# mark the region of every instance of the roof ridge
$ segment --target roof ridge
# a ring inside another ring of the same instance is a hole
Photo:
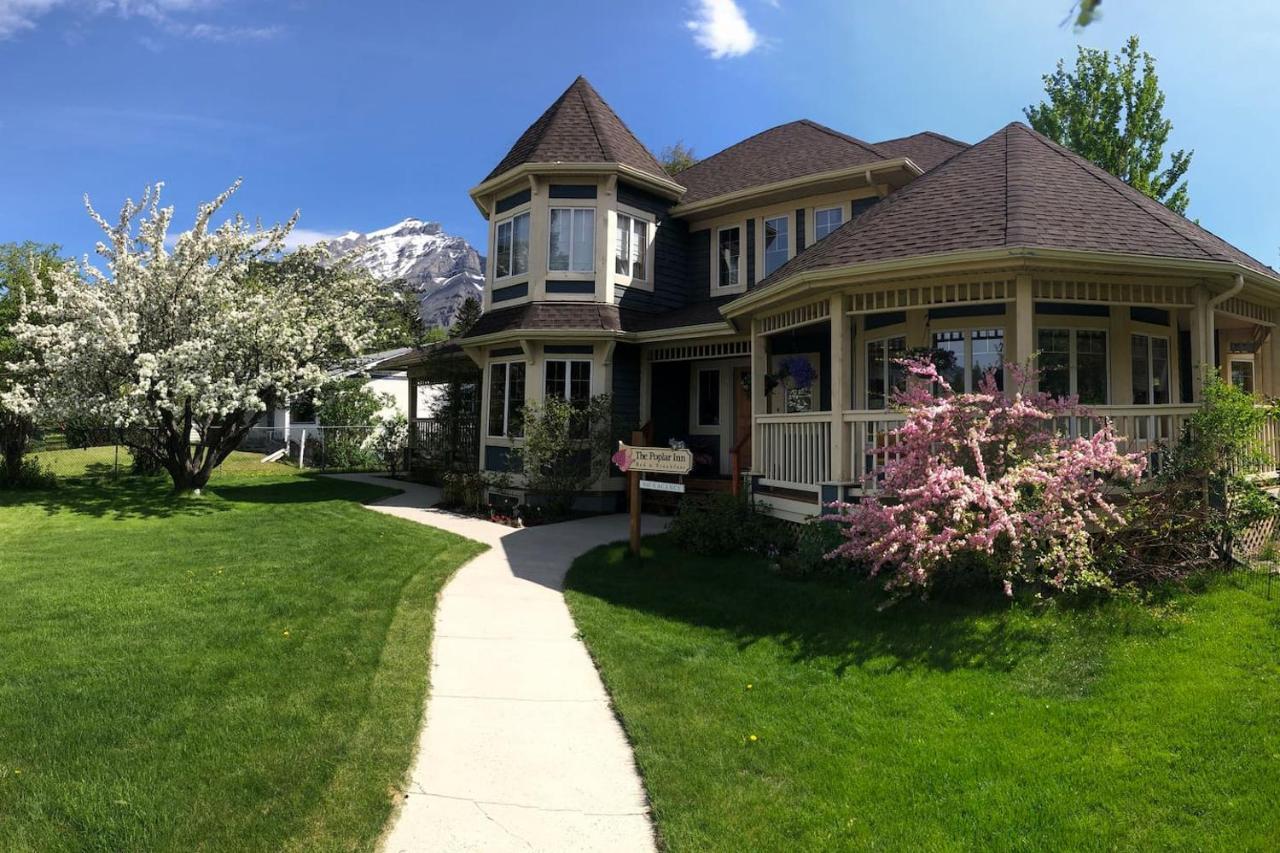
[[[604,162],[613,162],[613,152],[602,137],[593,108],[586,95],[586,90],[590,85],[580,74],[570,88],[575,88],[585,114],[602,155]]]
[[[1191,236],[1145,207],[1134,194],[1143,198],[1149,198],[1114,175],[1081,155],[1059,145],[1021,122],[1016,121],[1011,123],[1005,129],[1016,128],[1023,132],[1028,138],[1037,142],[1098,182],[1126,201],[1139,211],[1177,236],[1210,259],[1226,259],[1222,254],[1211,252]],[[1167,208],[1163,209],[1176,216],[1180,216]],[[1156,204],[1161,204],[1157,200],[1149,199]],[[1120,187],[1127,188],[1127,192]]]
[[[876,144],[867,142],[851,135],[834,129],[807,118],[798,119],[796,123],[804,124],[814,129],[828,134],[834,137],[871,151],[886,159],[893,159],[888,153],[878,148]]]

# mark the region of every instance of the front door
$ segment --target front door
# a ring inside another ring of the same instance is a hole
[[[734,368],[732,373],[734,410],[733,447],[738,447],[739,442],[743,442],[739,450],[739,464],[741,468],[749,467],[751,456],[752,406],[750,393],[746,387],[751,374],[749,367]]]

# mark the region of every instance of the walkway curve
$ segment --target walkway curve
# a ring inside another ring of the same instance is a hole
[[[441,593],[434,633],[428,701],[404,803],[382,843],[384,851],[654,851],[655,841],[646,796],[628,743],[562,597],[563,579],[571,560],[593,547],[627,538],[627,516],[612,515],[519,530],[430,508],[441,496],[438,488],[367,475],[338,475],[344,478],[400,489],[401,493],[371,504],[369,508],[485,542],[491,548],[459,569]],[[663,519],[645,517],[646,533],[662,529]]]

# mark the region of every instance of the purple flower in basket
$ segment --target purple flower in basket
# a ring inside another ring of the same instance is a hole
[[[802,356],[794,356],[784,360],[780,366],[780,373],[790,378],[794,390],[802,390],[810,388],[816,379],[816,371],[808,359]]]

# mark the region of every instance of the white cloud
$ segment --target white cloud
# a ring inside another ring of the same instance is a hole
[[[61,0],[0,0],[0,39],[7,38],[19,32],[34,28],[38,19],[49,12],[53,7],[60,4]]]
[[[282,32],[279,26],[248,26],[193,20],[191,16],[215,11],[226,0],[0,0],[0,41],[36,27],[40,19],[60,7],[74,15],[77,26],[87,19],[106,14],[112,14],[123,19],[138,19],[149,23],[162,33],[173,37],[218,42],[251,41],[271,38]],[[148,49],[156,49],[160,44],[145,33],[141,38]]]
[[[713,59],[738,57],[749,53],[761,44],[760,36],[750,25],[740,7],[732,0],[698,0],[697,18],[685,24],[693,32],[695,42],[707,51]]]

